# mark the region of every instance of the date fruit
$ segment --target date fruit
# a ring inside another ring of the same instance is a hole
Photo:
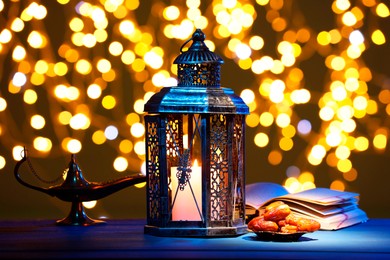
[[[295,216],[291,211],[288,205],[281,201],[277,201],[268,205],[262,213],[258,216],[253,218],[248,224],[248,229],[256,232],[261,231],[268,231],[286,233],[293,233],[301,231],[312,232],[320,229],[320,223],[315,220],[307,218]]]

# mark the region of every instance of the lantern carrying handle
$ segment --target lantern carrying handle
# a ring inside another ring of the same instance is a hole
[[[200,50],[200,48],[207,48],[208,50],[207,46],[203,43],[206,37],[202,30],[198,28],[192,35],[192,37],[183,43],[180,49],[180,53],[184,53],[183,48],[192,40],[194,41],[193,45],[190,48],[194,50]]]

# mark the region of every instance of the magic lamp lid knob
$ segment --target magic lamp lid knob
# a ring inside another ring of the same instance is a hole
[[[67,173],[66,178],[62,184],[61,187],[72,188],[79,187],[79,188],[83,187],[87,187],[89,186],[89,182],[84,178],[81,170],[79,166],[76,162],[75,154],[71,154],[71,159],[69,163],[69,167]]]
[[[181,54],[174,60],[174,64],[178,64],[178,86],[185,86],[194,87],[198,86],[203,87],[220,87],[220,66],[223,62],[222,58],[210,50],[204,42],[206,37],[201,29],[196,29],[191,38],[182,45],[180,50]],[[192,40],[192,44],[187,51],[183,51],[183,47]]]

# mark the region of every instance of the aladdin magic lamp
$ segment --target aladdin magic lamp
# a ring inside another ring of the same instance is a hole
[[[68,169],[65,170],[66,176],[62,184],[52,185],[46,188],[32,185],[21,178],[19,171],[22,165],[27,162],[30,169],[39,180],[48,184],[51,184],[61,180],[64,175],[61,175],[53,181],[46,181],[39,176],[32,166],[27,154],[27,150],[24,149],[22,159],[15,164],[14,175],[18,182],[27,187],[44,193],[64,201],[71,202],[71,209],[67,217],[56,221],[56,225],[74,225],[87,226],[104,223],[105,221],[93,219],[86,215],[82,202],[87,201],[91,201],[100,199],[127,187],[146,181],[146,177],[140,174],[136,174],[109,181],[104,183],[90,182],[85,179],[79,166],[76,162],[75,155],[71,154],[71,159],[69,163]]]
[[[160,236],[198,236],[202,237],[235,236],[246,233],[245,214],[245,115],[249,113],[249,108],[232,89],[220,87],[220,66],[223,62],[222,58],[210,51],[204,42],[205,34],[198,28],[180,50],[181,54],[174,61],[178,68],[178,84],[174,87],[165,87],[151,97],[144,106],[144,111],[148,113],[145,117],[146,174],[147,180],[146,192],[147,214],[147,222],[144,228],[144,233]],[[183,51],[184,46],[192,40],[192,44],[187,51]]]

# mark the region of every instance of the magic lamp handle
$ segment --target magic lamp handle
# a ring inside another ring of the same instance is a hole
[[[27,160],[27,150],[25,149],[23,154],[23,158],[19,161],[16,164],[14,170],[14,174],[17,181],[21,184],[29,188],[39,191],[43,192],[52,196],[54,196],[55,195],[51,194],[50,193],[47,189],[40,187],[32,185],[26,182],[20,177],[19,173],[19,169],[23,163]]]

